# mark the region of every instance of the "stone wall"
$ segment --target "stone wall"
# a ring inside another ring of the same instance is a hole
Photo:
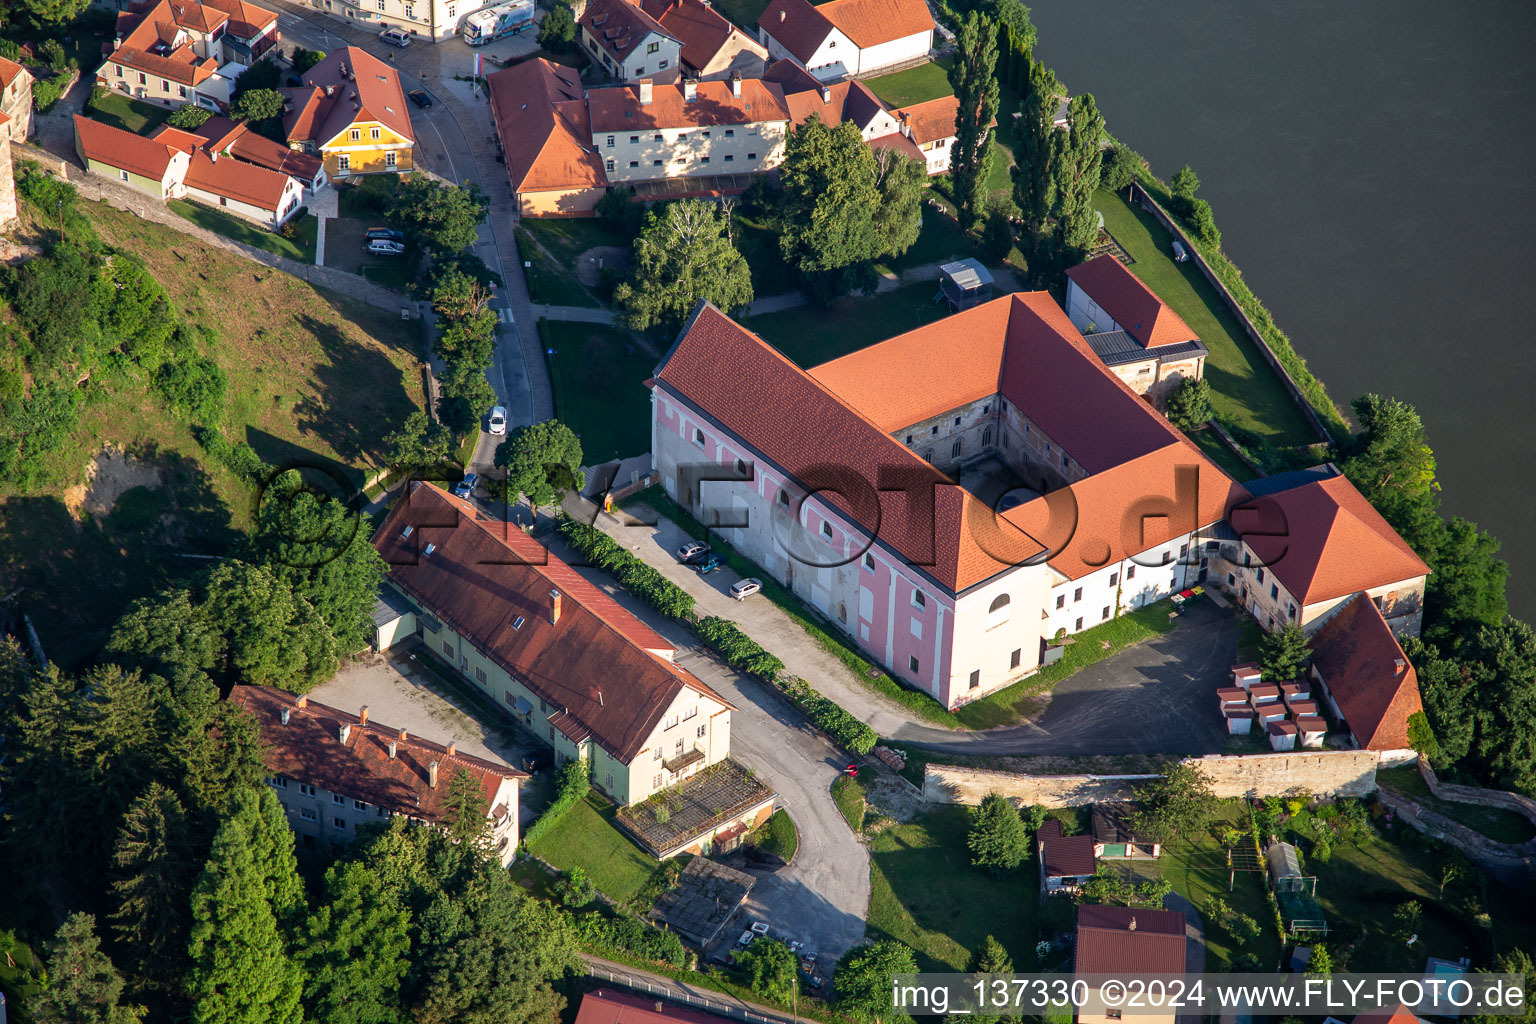
[[[1375,790],[1376,754],[1366,750],[1339,750],[1335,751],[1305,751],[1231,756],[1213,755],[1189,759],[1211,778],[1213,789],[1219,797],[1262,797],[1304,790],[1320,796],[1362,796]],[[974,804],[989,792],[998,792],[1021,804],[1038,804],[1049,807],[1076,806],[1100,802],[1132,799],[1135,785],[1155,776],[1145,775],[1032,775],[932,764],[925,771],[923,795],[928,802]]]

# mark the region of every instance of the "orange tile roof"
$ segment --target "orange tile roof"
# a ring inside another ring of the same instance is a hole
[[[710,5],[699,0],[641,0],[641,9],[666,32],[681,44],[681,59],[694,69],[705,69],[729,42],[736,28]]]
[[[184,180],[187,186],[276,213],[291,179],[287,175],[230,157],[220,158],[199,148],[193,154]]]
[[[818,12],[831,22],[862,50],[923,32],[932,32],[936,26],[925,0],[831,0],[817,7]]]
[[[1086,904],[1078,907],[1075,970],[1077,974],[1184,974],[1186,962],[1186,923],[1183,913],[1163,909]]]
[[[415,139],[400,79],[394,68],[358,47],[346,46],[336,50],[304,74],[304,87],[281,90],[289,101],[284,119],[286,138],[291,142],[328,143],[352,125],[361,122],[378,122],[413,144]]]
[[[901,132],[896,132],[869,140],[866,144],[873,149],[891,149],[911,159],[926,163],[926,155],[911,138]]]
[[[1199,339],[1185,322],[1112,254],[1107,254],[1067,270],[1067,276],[1114,319],[1118,324],[1148,349]]]
[[[1268,567],[1302,606],[1425,576],[1431,571],[1343,474],[1246,501],[1232,511],[1231,524],[1264,566]]]
[[[114,52],[109,59],[113,62],[188,86],[201,84],[217,72],[217,64],[211,59],[198,58],[190,46],[185,45],[164,56],[125,44]]]
[[[73,115],[79,153],[83,158],[95,161],[158,181],[163,180],[171,162],[178,153],[173,147],[79,115]]]
[[[597,133],[664,128],[683,128],[738,125],[789,119],[789,114],[779,87],[757,80],[743,80],[741,84],[741,97],[732,96],[729,82],[713,81],[696,83],[696,100],[687,101],[682,83],[654,84],[651,104],[640,104],[638,86],[594,89],[587,94],[587,104],[593,133]]]
[[[9,87],[20,74],[29,74],[21,64],[4,57],[0,57],[0,88]]]
[[[574,1024],[723,1024],[730,1019],[670,1003],[660,1002],[655,998],[630,992],[599,989],[583,996]]]
[[[514,526],[480,519],[473,503],[455,498],[433,484],[417,481],[391,511],[373,541],[390,568],[388,580],[430,615],[441,619],[545,702],[550,723],[572,738],[589,737],[624,764],[632,761],[677,695],[689,689],[731,708],[729,702],[669,658],[674,647],[587,579]],[[559,621],[551,624],[552,589],[562,594]]]
[[[824,491],[821,496],[942,587],[958,592],[1003,572],[1042,551],[1041,544],[1002,519],[904,445],[891,438],[884,426],[715,308],[704,303],[656,372],[655,383],[730,429],[765,458],[801,483],[812,482],[830,466],[847,475],[846,496]],[[907,490],[889,488],[892,478],[933,496],[931,508],[911,499]],[[948,365],[961,368],[966,360],[950,356]],[[1006,298],[989,305],[1005,306]]]
[[[172,23],[203,34],[211,33],[230,19],[223,12],[210,7],[206,7],[200,3],[179,3],[174,1],[169,3],[169,13]]]
[[[956,120],[958,112],[958,99],[951,95],[896,109],[891,112],[911,133],[913,139],[921,145],[956,136]]]
[[[1352,733],[1363,747],[1374,750],[1398,750],[1408,748],[1407,717],[1423,709],[1415,671],[1375,603],[1363,593],[1353,597],[1331,615],[1312,637],[1312,665],[1320,674]]]
[[[260,728],[264,767],[274,774],[316,786],[408,816],[435,823],[446,815],[449,783],[461,768],[478,783],[489,812],[497,810],[491,804],[505,780],[527,778],[526,773],[507,765],[456,752],[450,755],[444,745],[408,734],[402,741],[399,729],[372,720],[363,723],[358,716],[308,699],[298,708],[299,697],[279,689],[241,684],[233,687],[228,699],[252,712]],[[430,786],[430,763],[438,762],[438,784]],[[348,738],[344,743],[339,736],[342,724],[348,726]],[[389,742],[395,742],[396,757],[389,757]],[[289,716],[285,725],[281,717],[285,708]]]
[[[649,35],[657,34],[670,38],[675,38],[650,15],[638,5],[625,0],[590,0],[579,22],[580,27],[617,61],[624,61]]]
[[[817,8],[805,0],[773,0],[756,23],[803,64],[811,60],[817,50],[836,27],[823,12],[826,7]]]
[[[166,125],[162,125],[149,137],[153,140],[162,143],[190,155],[202,147],[205,141],[199,135]]]
[[[590,148],[591,136],[581,83],[574,70],[537,58],[494,73],[486,78],[492,116],[503,149],[508,176],[514,191],[531,191],[606,187],[607,181],[600,156]]]
[[[277,22],[278,13],[243,0],[202,0],[205,6],[221,11],[229,17],[231,30],[242,38],[251,38],[262,33]]]
[[[826,86],[791,93],[784,91],[785,102],[790,121],[796,125],[802,124],[814,114],[833,127],[843,121],[852,121],[862,132],[886,109],[875,94],[863,83],[854,79]],[[827,98],[823,101],[821,88],[825,88]]]

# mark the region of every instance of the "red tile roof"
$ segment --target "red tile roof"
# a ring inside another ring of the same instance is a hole
[[[763,75],[763,81],[779,85],[786,96],[795,93],[820,89],[823,84],[795,61],[787,59],[781,59],[770,62]]]
[[[0,57],[0,88],[9,87],[18,76],[25,73],[29,74],[21,64],[4,57]]]
[[[261,34],[277,22],[277,13],[244,0],[202,0],[205,6],[221,11],[230,18],[230,31],[244,39],[249,39]]]
[[[1368,750],[1398,750],[1408,748],[1407,718],[1422,709],[1416,673],[1374,602],[1363,594],[1358,594],[1334,612],[1312,637],[1312,665],[1320,675],[1357,741]]]
[[[1147,349],[1199,339],[1184,321],[1113,255],[1107,254],[1067,270],[1067,276],[1114,319],[1119,325]]]
[[[786,107],[791,122],[796,125],[802,124],[815,113],[826,123],[834,126],[844,121],[852,121],[862,132],[886,109],[875,94],[862,82],[850,80],[814,89],[802,89],[792,94],[788,90],[784,91]],[[823,100],[821,88],[826,90],[827,99]]]
[[[896,132],[869,140],[866,144],[872,149],[890,149],[912,159],[926,163],[926,156],[914,141],[903,133]]]
[[[1186,922],[1183,914],[1172,910],[1085,904],[1078,907],[1075,972],[1079,974],[1184,973],[1186,962]]]
[[[404,94],[399,77],[394,68],[358,47],[346,46],[332,52],[303,76],[304,87],[282,89],[289,102],[284,118],[286,138],[291,142],[329,143],[351,125],[361,122],[378,122],[408,141],[415,141]]]
[[[161,182],[177,152],[172,146],[75,114],[74,119],[78,150],[83,159],[92,160]]]
[[[1422,577],[1431,571],[1343,474],[1249,500],[1234,510],[1230,523],[1256,556],[1303,606]]]
[[[449,783],[461,768],[475,779],[491,813],[498,809],[492,805],[504,781],[528,777],[525,773],[507,765],[459,753],[449,754],[444,745],[410,735],[400,740],[400,730],[371,720],[364,724],[358,716],[270,687],[235,685],[228,699],[250,710],[260,727],[264,766],[272,773],[316,786],[402,814],[432,822],[444,817]],[[438,785],[430,786],[429,765],[438,762]],[[341,725],[349,726],[347,741],[340,740]],[[389,756],[389,742],[396,743],[395,758]],[[287,725],[281,720],[284,708],[289,714]]]
[[[599,989],[583,996],[574,1024],[721,1024],[728,1019],[629,992]]]
[[[673,647],[608,595],[521,531],[500,522],[479,520],[474,506],[426,482],[413,482],[407,498],[396,503],[373,542],[390,566],[388,580],[431,615],[439,617],[548,704],[549,722],[569,736],[592,739],[621,762],[628,763],[640,750],[675,698],[687,688],[730,708],[729,702],[670,659]],[[562,594],[559,623],[551,623],[552,589]]]
[[[936,26],[925,0],[831,0],[817,7],[818,12],[833,24],[860,48],[864,49],[924,32],[932,32]]]
[[[625,0],[590,0],[579,22],[580,28],[600,45],[614,60],[622,62],[651,34],[657,34],[670,38],[675,38],[650,15],[638,5]]]
[[[824,13],[826,5],[819,8],[804,0],[772,0],[756,23],[802,64],[807,63],[834,29],[834,25]]]
[[[200,84],[216,72],[218,64],[210,58],[199,57],[190,44],[185,43],[165,54],[153,52],[156,47],[168,46],[174,42],[181,27],[205,35],[229,19],[222,11],[190,2],[174,3],[170,0],[161,0],[139,15],[120,13],[118,20],[118,31],[122,41],[108,60],[185,85]]]
[[[733,33],[737,31],[731,23],[711,6],[701,0],[641,0],[642,10],[681,44],[681,60],[696,70],[706,68],[730,42]]]
[[[1042,870],[1046,877],[1089,876],[1095,873],[1095,846],[1093,836],[1085,834],[1067,837],[1062,834],[1062,827],[1059,819],[1050,818],[1043,823],[1037,833],[1041,849]]]
[[[257,165],[228,157],[221,158],[198,148],[193,154],[184,181],[187,186],[232,200],[247,204],[276,214],[291,180],[289,176]]]
[[[696,83],[696,99],[687,101],[683,83],[653,84],[651,104],[640,104],[638,85],[590,90],[587,100],[592,132],[597,133],[639,130],[741,125],[760,122],[787,120],[790,116],[777,86],[751,79],[742,81],[740,97],[733,96],[729,82],[712,81]]]
[[[204,141],[199,135],[166,125],[162,125],[149,137],[153,140],[162,143],[189,155],[201,148]]]
[[[537,58],[494,73],[486,78],[492,116],[503,148],[508,176],[514,191],[530,191],[606,187],[607,181],[600,156],[590,148],[591,134],[581,83],[574,70]]]
[[[958,99],[952,95],[896,109],[891,112],[909,130],[914,140],[920,144],[927,144],[942,139],[954,137],[957,131]]]

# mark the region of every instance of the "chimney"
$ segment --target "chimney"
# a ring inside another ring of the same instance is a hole
[[[219,157],[219,152],[215,150],[210,153],[210,162],[216,163]]]
[[[652,103],[653,93],[653,85],[651,81],[641,81],[638,85],[638,98],[640,106],[647,106]]]
[[[359,716],[359,725],[366,725],[369,717],[369,706],[365,705],[360,708],[358,718]]]
[[[438,771],[439,763],[436,761],[431,761],[428,767],[428,775],[429,787],[436,788],[438,781]]]
[[[1137,925],[1136,918],[1132,916],[1129,923],[1128,930],[1133,932],[1137,930]]]
[[[1394,659],[1394,663],[1395,669],[1398,674],[1402,674],[1404,672],[1406,665],[1406,660],[1401,657]]]
[[[402,728],[398,732],[397,739],[401,742],[408,740],[408,731]]]
[[[332,84],[326,84],[325,91],[327,96],[333,96],[335,91],[335,86]]]
[[[685,102],[694,102],[697,97],[697,81],[690,79],[683,82],[684,98]]]
[[[299,696],[295,702],[295,707],[300,710],[307,708],[307,696]]]
[[[830,88],[824,84],[820,86],[820,94],[822,103],[825,104],[830,102]]]
[[[781,8],[780,15],[780,23],[783,24],[786,19],[786,11]]]
[[[601,689],[600,688],[596,691],[600,706],[601,707],[605,707],[603,696]]]
[[[285,726],[289,724],[291,709],[286,707],[281,709],[280,716],[281,724]]]
[[[342,723],[339,728],[339,739],[342,744],[346,744],[350,737],[351,725],[346,723]]]
[[[730,78],[730,85],[732,96],[738,100],[741,96],[742,78],[739,71],[733,71]]]
[[[655,1012],[659,1014],[663,1012],[663,1004],[659,1001],[655,1003]]]
[[[550,620],[552,624],[557,624],[561,616],[562,606],[562,595],[558,589],[552,589],[550,593],[551,602],[550,611]]]
[[[397,755],[397,743],[394,739],[388,742],[388,755],[390,759],[395,759]]]
[[[446,748],[446,755],[451,757],[456,755],[456,742],[450,742]]]

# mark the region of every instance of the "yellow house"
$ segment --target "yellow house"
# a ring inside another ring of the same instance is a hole
[[[305,74],[303,86],[284,89],[284,132],[290,148],[321,156],[329,178],[342,179],[355,175],[386,172],[406,173],[412,170],[415,140],[404,92],[395,69],[357,47],[344,47],[334,52]]]

